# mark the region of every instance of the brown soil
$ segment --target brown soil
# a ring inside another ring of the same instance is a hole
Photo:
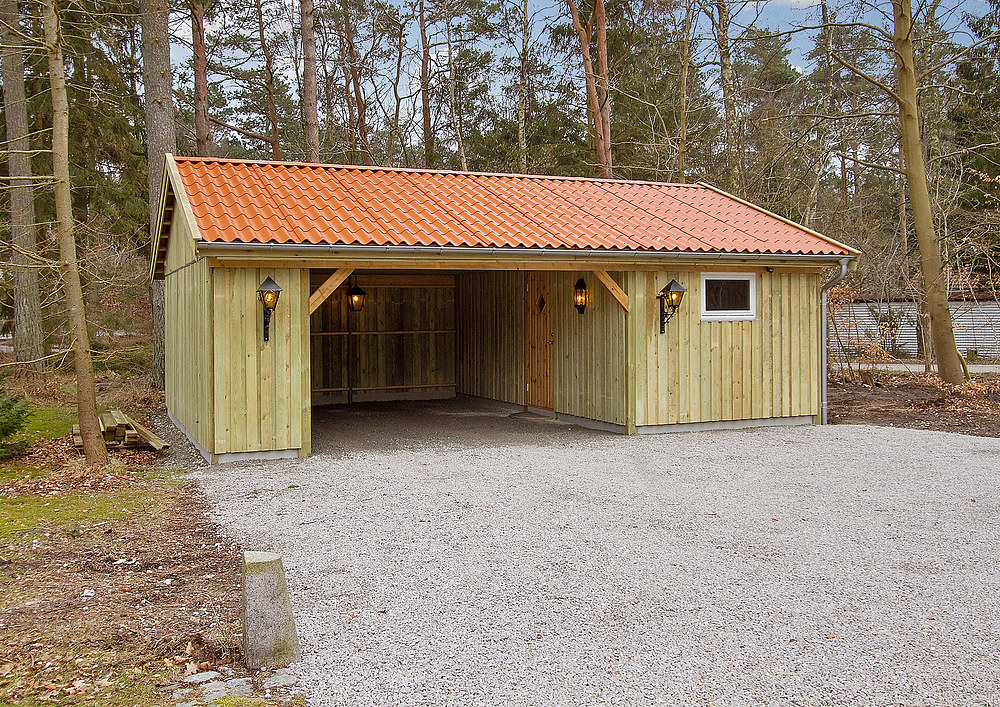
[[[186,674],[214,669],[229,677],[252,677],[255,694],[270,698],[253,702],[262,705],[303,704],[285,690],[266,692],[260,685],[267,672],[250,674],[241,666],[241,551],[209,517],[209,507],[195,485],[176,473],[155,472],[156,468],[188,467],[201,458],[173,428],[154,424],[172,441],[171,454],[140,450],[111,450],[111,465],[99,470],[88,469],[69,437],[40,441],[10,462],[46,472],[0,483],[0,500],[31,495],[56,500],[67,495],[102,495],[124,490],[138,493],[149,502],[120,519],[62,525],[42,522],[33,540],[20,538],[0,546],[0,705],[51,703],[140,707],[174,704],[166,687],[179,683]],[[145,419],[162,421],[164,417],[154,409]]]
[[[898,375],[879,373],[866,384],[853,383],[846,379],[831,379],[828,387],[829,401],[828,421],[833,424],[865,424],[944,431],[977,436],[1000,437],[1000,380],[980,377],[965,386],[955,387],[944,385],[934,376],[908,374]]]
[[[55,476],[11,490],[46,494],[143,484],[163,505],[147,514],[75,528],[47,530],[29,546],[22,542],[2,549],[4,610],[0,617],[0,694],[5,700],[92,698],[120,689],[124,680],[166,685],[189,671],[229,666],[239,675],[239,552],[206,518],[206,505],[191,486],[118,473],[98,484],[80,477],[67,477],[62,485]]]

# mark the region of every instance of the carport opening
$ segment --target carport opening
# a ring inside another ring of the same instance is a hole
[[[314,429],[326,424],[334,407],[344,407],[359,415],[405,401],[448,401],[468,396],[516,406],[549,410],[553,409],[553,370],[554,312],[561,300],[551,273],[514,271],[358,271],[352,272],[311,315],[311,380]],[[337,270],[311,270],[311,291],[316,292]],[[355,287],[365,291],[364,306],[358,311],[352,310],[349,294]]]

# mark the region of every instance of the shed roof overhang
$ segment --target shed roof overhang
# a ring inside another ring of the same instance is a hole
[[[646,270],[685,267],[803,267],[814,269],[831,266],[846,260],[855,261],[855,256],[840,254],[704,253],[652,251],[615,251],[600,249],[495,248],[444,246],[392,246],[305,244],[258,244],[202,242],[197,244],[198,256],[207,256],[214,267],[275,267],[330,268],[344,267],[384,269],[513,270],[590,270],[596,268],[612,270]]]

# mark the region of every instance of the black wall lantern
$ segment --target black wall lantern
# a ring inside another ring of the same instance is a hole
[[[573,301],[574,305],[580,314],[584,314],[587,304],[587,287],[584,279],[580,277],[574,286],[574,292]]]
[[[257,291],[263,306],[263,341],[269,341],[269,327],[272,314],[276,306],[282,288],[274,282],[269,275],[260,286]]]
[[[665,333],[665,326],[667,322],[676,312],[680,305],[686,290],[676,280],[672,280],[669,284],[663,288],[657,297],[660,302],[660,334]]]
[[[363,308],[366,296],[366,292],[355,283],[348,292],[348,301],[350,310],[356,312],[360,312]]]

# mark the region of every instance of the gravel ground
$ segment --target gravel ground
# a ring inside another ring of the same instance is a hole
[[[625,437],[558,424],[508,419],[510,409],[480,402],[375,406],[316,415],[317,455],[307,460],[215,466],[197,472],[223,523],[244,546],[283,554],[305,657],[295,668],[311,705],[674,705],[1000,705],[1000,574],[998,570],[1000,440],[914,430],[852,426],[765,429]]]

